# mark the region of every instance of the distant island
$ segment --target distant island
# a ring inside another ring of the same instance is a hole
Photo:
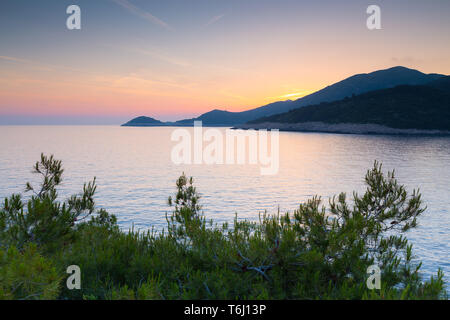
[[[203,121],[200,119],[192,119],[182,120],[174,122],[163,122],[155,119],[151,117],[143,116],[139,116],[121,125],[125,127],[150,127],[173,126],[193,126],[196,120]],[[228,127],[231,125],[227,123],[213,122],[207,121],[202,124],[204,126],[224,127]]]
[[[162,122],[153,118],[144,116],[140,116],[133,119],[122,125],[123,126],[163,126],[166,125]]]
[[[300,99],[276,102],[268,105],[242,112],[231,112],[215,109],[196,118],[180,120],[173,122],[163,122],[150,117],[141,116],[127,122],[122,126],[192,126],[195,121],[202,121],[203,126],[222,126],[246,129],[255,128],[278,129],[288,131],[302,131],[348,133],[423,134],[446,134],[450,132],[450,77],[439,74],[425,74],[419,71],[402,67],[395,67],[389,69],[376,71],[368,74],[355,75]]]

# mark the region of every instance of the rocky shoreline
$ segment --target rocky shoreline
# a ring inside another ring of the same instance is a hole
[[[450,131],[436,130],[408,129],[398,129],[376,124],[362,124],[346,123],[332,124],[321,122],[290,123],[285,123],[263,122],[265,123],[251,124],[243,124],[235,127],[232,129],[278,129],[282,131],[311,132],[336,133],[347,134],[375,134],[398,135],[450,135]]]

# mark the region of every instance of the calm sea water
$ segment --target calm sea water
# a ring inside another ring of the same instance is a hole
[[[183,172],[194,177],[196,185],[201,194],[205,215],[217,222],[232,221],[236,212],[240,219],[257,219],[260,212],[276,213],[278,209],[291,212],[301,203],[315,195],[321,195],[324,200],[340,192],[365,191],[363,176],[376,159],[381,161],[387,171],[396,168],[397,178],[411,190],[420,187],[427,210],[419,220],[420,226],[406,235],[413,244],[417,258],[423,260],[423,273],[428,277],[440,268],[444,270],[448,284],[450,276],[450,137],[409,137],[348,135],[280,132],[280,172],[273,176],[261,176],[258,165],[176,165],[172,163],[170,153],[175,143],[169,139],[174,128],[134,128],[106,126],[2,126],[0,130],[0,197],[23,192],[26,181],[37,181],[31,173],[32,166],[39,158],[41,151],[62,160],[65,169],[64,180],[60,193],[61,198],[80,191],[84,183],[97,176],[98,184],[97,205],[117,215],[121,228],[147,229],[154,225],[158,230],[166,226],[165,215],[170,209],[167,205],[167,198],[175,192],[175,179]]]

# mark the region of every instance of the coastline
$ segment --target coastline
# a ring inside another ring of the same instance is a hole
[[[233,127],[233,129],[242,129],[246,130],[251,129],[279,129],[280,131],[303,132],[339,133],[340,134],[371,134],[394,135],[450,135],[450,131],[438,130],[408,129],[393,128],[376,124],[365,124],[345,123],[333,124],[321,122],[288,123],[287,123],[263,122],[265,123],[251,124],[244,124]]]
[[[119,126],[124,127],[194,127],[194,123],[172,123],[152,124],[143,124],[145,123],[129,124],[126,123]],[[202,124],[203,127],[232,127],[232,125],[226,124]]]

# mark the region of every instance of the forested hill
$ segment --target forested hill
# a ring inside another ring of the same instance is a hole
[[[290,123],[320,122],[332,124],[344,123],[361,124],[376,124],[399,129],[446,130],[450,130],[450,75],[431,82],[426,85],[403,85],[392,88],[368,92],[357,96],[348,97],[343,100],[304,107],[280,114],[251,121],[248,124],[275,123]]]

